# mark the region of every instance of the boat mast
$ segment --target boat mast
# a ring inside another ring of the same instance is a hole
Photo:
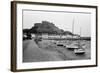
[[[73,17],[72,29],[72,34],[75,34],[74,33],[74,19]],[[73,39],[73,35],[72,36]]]
[[[80,28],[80,38],[81,36],[81,26]]]
[[[74,30],[74,19],[73,17],[72,26],[72,35],[71,44],[73,40]]]
[[[82,30],[80,26],[80,39],[79,39],[81,42],[81,30]],[[80,46],[81,48],[81,44],[79,42]]]
[[[80,43],[81,39],[81,28],[80,26],[80,31],[78,41],[78,45],[80,49],[81,47]]]
[[[70,43],[72,43],[73,39],[74,29],[74,19],[73,17],[72,26],[72,35]]]

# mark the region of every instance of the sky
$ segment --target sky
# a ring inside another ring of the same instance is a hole
[[[72,33],[77,34],[80,34],[80,30],[81,32],[81,36],[86,36],[87,37],[91,35],[91,14],[89,13],[80,13],[76,12],[78,13],[74,12],[61,12],[47,11],[36,11],[32,10],[34,11],[30,10],[24,10],[23,13],[23,29],[28,28],[32,28],[30,27],[34,26],[35,23],[41,23],[43,21],[48,21],[55,24],[56,27],[57,25],[57,27],[66,31],[71,31],[72,32],[72,27],[74,24],[74,32]]]

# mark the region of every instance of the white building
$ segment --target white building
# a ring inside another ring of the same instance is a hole
[[[42,34],[41,37],[45,39],[46,38],[47,39],[48,38],[48,34]]]
[[[62,37],[62,39],[66,38],[64,39],[71,38],[72,38],[72,35],[67,35],[55,34],[48,34],[45,33],[41,34],[31,34],[33,39],[35,37],[40,37],[44,39],[61,39]],[[73,36],[75,38],[78,36]]]
[[[31,34],[32,38],[35,38],[35,34]]]

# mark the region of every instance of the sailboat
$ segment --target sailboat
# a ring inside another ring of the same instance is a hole
[[[73,18],[72,28],[72,32],[73,34],[71,38],[70,43],[67,45],[66,46],[67,49],[71,50],[78,49],[78,46],[74,43],[73,42],[74,30],[74,20]]]
[[[80,30],[80,35],[78,39],[78,48],[76,49],[74,49],[74,53],[77,54],[84,54],[85,52],[85,51],[82,47],[80,43],[81,33],[81,27]]]

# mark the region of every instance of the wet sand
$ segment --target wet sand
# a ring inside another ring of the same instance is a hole
[[[86,53],[82,55],[75,55],[74,51],[69,50],[66,48],[62,46],[58,46],[50,41],[48,40],[44,40],[40,42],[37,44],[33,41],[35,40],[25,40],[23,43],[23,62],[35,62],[50,61],[56,61],[71,60],[77,60],[90,59],[90,41],[82,41],[81,44],[86,44],[84,46]]]
[[[56,52],[51,52],[43,50],[40,48],[38,46],[34,41],[35,40],[25,40],[23,44],[23,62],[35,62],[48,61],[57,61],[61,60],[61,59]]]

